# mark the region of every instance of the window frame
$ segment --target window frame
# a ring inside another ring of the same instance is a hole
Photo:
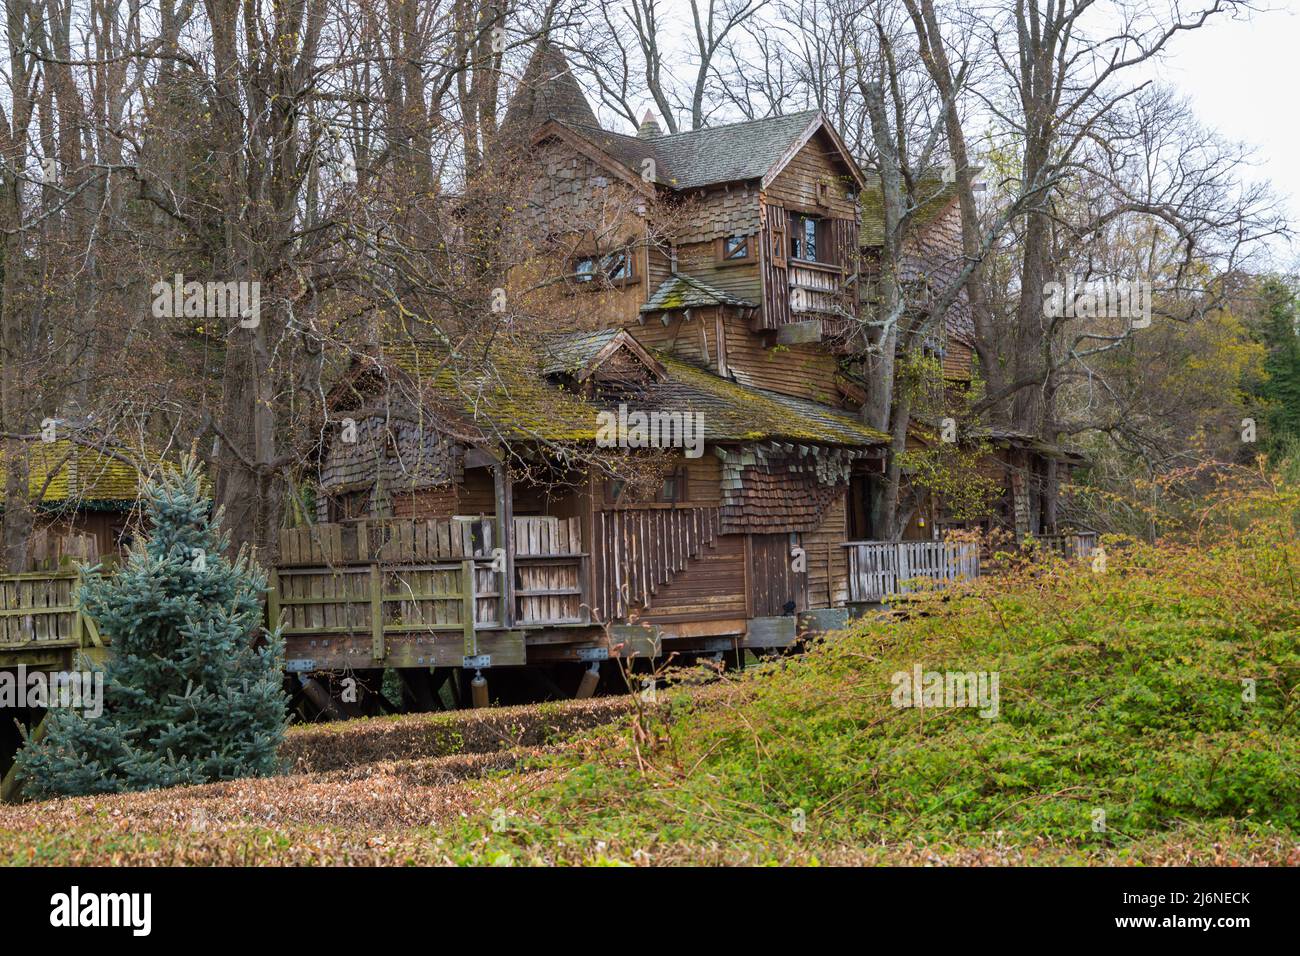
[[[715,255],[719,265],[737,265],[752,264],[755,258],[754,253],[754,238],[752,234],[733,234],[717,237]],[[727,244],[734,240],[740,240],[740,247],[741,255],[727,255]]]
[[[622,288],[640,283],[640,272],[637,266],[637,246],[630,244],[603,253],[595,252],[581,254],[570,257],[566,271],[567,282],[572,290]],[[621,265],[623,274],[616,277],[611,274],[611,265]],[[590,272],[580,268],[585,264],[590,264]]]

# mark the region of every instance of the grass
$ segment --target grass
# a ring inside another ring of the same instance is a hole
[[[547,761],[557,779],[519,803],[510,828],[494,831],[471,818],[455,838],[463,859],[533,862],[624,860],[907,858],[918,848],[976,854],[998,847],[1055,861],[1181,858],[1194,847],[1211,863],[1218,848],[1300,863],[1300,737],[1297,733],[1300,673],[1300,554],[1293,511],[1280,510],[1224,541],[1112,550],[1105,573],[1062,563],[983,581],[961,595],[932,595],[912,605],[905,621],[862,621],[797,659],[750,676],[744,701],[647,718],[635,737],[609,732],[578,754],[570,752]],[[1001,714],[985,720],[973,709],[903,709],[891,704],[892,676],[920,665],[925,670],[998,673]]]
[[[151,793],[0,808],[0,859],[6,862],[624,864],[671,863],[995,863],[1300,864],[1300,628],[1298,515],[1293,499],[1219,516],[1219,537],[1162,546],[1111,547],[1104,574],[1062,563],[1021,568],[965,589],[921,597],[893,620],[862,620],[797,657],[759,668],[700,693],[686,688],[662,693],[661,707],[641,708],[633,698],[487,715],[480,713],[358,722],[296,732],[286,744],[292,775]],[[926,670],[998,673],[999,716],[985,720],[972,708],[900,708],[893,705],[894,675],[919,665]]]

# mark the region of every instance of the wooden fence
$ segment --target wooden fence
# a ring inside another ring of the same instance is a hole
[[[855,602],[877,602],[890,595],[908,593],[916,588],[912,582],[919,580],[936,583],[979,577],[978,545],[970,542],[916,541],[889,542],[848,542],[849,561],[850,601]]]
[[[16,666],[21,663],[36,666],[58,666],[70,664],[73,651],[102,647],[104,643],[93,620],[79,609],[76,598],[80,577],[77,571],[51,571],[0,576],[0,666]]]

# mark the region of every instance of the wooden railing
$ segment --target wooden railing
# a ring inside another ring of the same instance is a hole
[[[361,521],[348,524],[324,524],[282,531],[273,610],[289,635],[370,632],[376,649],[381,649],[384,634],[446,631],[519,625],[534,626],[586,623],[585,562],[579,518],[521,517],[513,518],[514,554],[507,560],[499,545],[495,518],[462,517],[423,521]],[[502,586],[507,568],[513,571],[511,621],[504,621]]]
[[[893,594],[905,594],[916,589],[914,582],[921,580],[929,584],[979,577],[978,545],[968,542],[921,541],[884,542],[867,541],[846,543],[849,559],[850,600],[854,602],[875,602]]]
[[[80,609],[76,596],[81,576],[74,570],[0,575],[0,666],[15,666],[22,663],[40,666],[70,663],[72,652],[105,647],[93,620]]]
[[[662,507],[658,508],[624,508],[596,512],[594,536],[602,558],[595,593],[604,620],[625,619],[631,607],[649,607],[659,587],[667,584],[706,548],[713,546],[720,531],[720,509],[716,507]]]
[[[1070,560],[1085,560],[1091,557],[1098,545],[1098,533],[1091,531],[1078,531],[1058,534],[1027,536],[1022,540],[1022,547],[1032,541],[1039,548]]]
[[[790,309],[794,321],[806,320],[820,314],[834,314],[844,307],[842,288],[842,276],[838,268],[821,267],[792,263],[789,267]]]

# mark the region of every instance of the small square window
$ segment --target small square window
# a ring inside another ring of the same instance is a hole
[[[688,500],[687,490],[689,485],[685,469],[679,468],[665,478],[656,501],[663,503],[676,503]]]
[[[735,261],[749,258],[749,244],[748,237],[743,235],[726,236],[722,241],[722,258],[726,261]]]
[[[575,261],[573,269],[575,281],[583,283],[591,282],[595,279],[597,266],[595,257],[583,257]]]

